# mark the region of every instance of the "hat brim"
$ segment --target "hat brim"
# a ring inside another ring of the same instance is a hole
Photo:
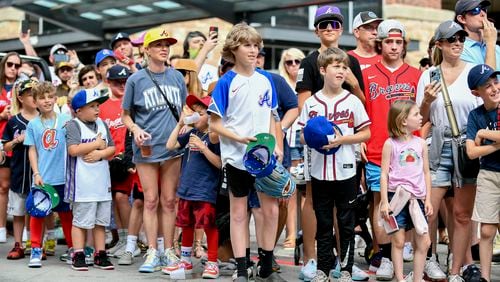
[[[315,28],[318,24],[320,22],[324,20],[330,19],[334,19],[339,21],[343,24],[344,19],[342,15],[336,14],[325,14],[316,18],[314,22],[314,24]]]
[[[59,202],[60,204],[60,199],[59,195],[57,191],[52,185],[48,184],[44,184],[44,185],[39,186],[35,186],[39,189],[46,191],[50,196],[52,206],[52,210],[53,209],[58,206]]]
[[[148,44],[144,43],[144,47],[150,47],[148,46],[154,42],[162,40],[168,40],[166,41],[170,44],[168,45],[173,45],[177,43],[178,42],[177,39],[170,37],[166,37],[168,38],[159,38],[149,42],[147,43]]]
[[[260,145],[264,146],[268,148],[270,152],[274,152],[275,147],[276,143],[275,137],[271,134],[267,133],[260,133],[256,135],[255,134],[256,141],[252,141],[248,143],[246,150],[246,152],[250,151],[253,147]]]
[[[384,20],[380,18],[374,18],[362,23],[359,25],[355,27],[352,28],[355,29],[356,29],[362,26],[375,22],[381,22]]]
[[[195,110],[193,108],[194,105],[198,103],[199,104],[205,105],[208,109],[209,106],[202,100],[196,96],[194,95],[188,95],[186,99],[186,104],[191,110]]]

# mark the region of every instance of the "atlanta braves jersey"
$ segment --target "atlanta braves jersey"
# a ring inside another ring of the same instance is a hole
[[[208,109],[209,113],[218,115],[222,120],[224,127],[240,136],[245,137],[254,136],[259,133],[270,133],[271,111],[277,108],[277,98],[275,88],[270,74],[257,68],[254,73],[249,77],[238,74],[231,70],[221,77],[212,93],[212,101]],[[245,170],[243,163],[243,157],[245,153],[246,145],[232,140],[220,135],[220,142],[221,158],[224,165],[228,163],[241,170]]]
[[[377,54],[371,57],[362,57],[356,53],[355,54],[354,50],[351,50],[346,53],[354,57],[358,60],[361,71],[381,61],[381,55]]]
[[[390,106],[394,101],[404,99],[410,99],[415,101],[418,82],[421,74],[419,70],[405,63],[393,72],[386,67],[380,62],[362,71],[365,85],[366,110],[371,121],[371,137],[367,143],[367,155],[368,161],[380,166],[381,162],[383,144],[388,137],[387,119]]]
[[[353,135],[359,130],[370,124],[370,121],[362,103],[356,96],[345,90],[340,94],[332,98],[325,96],[321,90],[306,100],[299,117],[299,125],[305,126],[308,120],[317,116],[324,116],[330,121],[336,124],[341,130],[343,135]],[[315,150],[311,150],[311,166],[310,175],[316,179],[332,181],[337,180],[344,180],[353,177],[356,173],[355,144],[346,144],[341,146],[335,154],[329,155],[322,154]]]

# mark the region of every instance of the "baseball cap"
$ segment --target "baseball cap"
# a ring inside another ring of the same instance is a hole
[[[383,21],[379,24],[377,32],[378,32],[377,37],[379,39],[384,39],[388,37],[391,30],[395,29],[400,31],[403,38],[405,38],[405,33],[406,35],[405,29],[401,22],[400,22],[396,20],[388,19],[390,20],[385,20]]]
[[[37,82],[33,80],[29,79],[27,80],[23,80],[25,81],[20,82],[19,87],[19,94],[23,94],[23,92],[29,89],[33,88],[33,87]]]
[[[65,61],[61,62],[59,62],[56,66],[55,70],[56,74],[58,70],[64,67],[68,67],[73,69],[74,67],[72,63]]]
[[[198,96],[192,95],[188,95],[186,99],[186,102],[187,106],[193,110],[193,105],[197,104],[197,103],[205,105],[206,108],[208,108],[211,102],[211,97],[209,96],[205,96],[201,98],[196,97]]]
[[[151,29],[146,32],[143,45],[144,47],[148,47],[150,43],[160,40],[165,39],[169,42],[170,46],[178,42],[175,38],[171,37],[169,33],[163,28],[154,28],[156,29]]]
[[[175,69],[180,70],[184,70],[196,72],[198,71],[198,68],[194,60],[190,59],[178,59],[176,63],[175,64]]]
[[[144,37],[146,33],[147,32],[143,32],[139,37],[133,40],[131,40],[132,45],[136,47],[143,45],[144,41]]]
[[[258,56],[265,56],[266,54],[266,53],[263,48],[261,48],[258,53]]]
[[[335,136],[334,126],[340,133],[341,131],[336,125],[329,121],[323,116],[317,116],[310,119],[307,123],[303,130],[304,136],[305,141],[308,146],[323,154],[334,154],[340,147],[333,148],[327,151],[327,150],[322,149],[322,147],[329,144],[329,136]]]
[[[316,12],[315,16],[314,25],[316,27],[318,23],[326,19],[334,19],[340,21],[342,24],[344,19],[341,13],[339,8],[335,6],[322,6],[317,9]]]
[[[243,161],[245,167],[248,172],[258,178],[267,176],[271,174],[276,164],[276,159],[273,154],[276,143],[275,137],[268,133],[261,133],[256,135],[255,134],[256,141],[249,142],[247,146]]]
[[[117,80],[121,79],[126,80],[131,74],[129,70],[129,69],[122,65],[117,64],[108,69],[106,78],[109,80]]]
[[[38,217],[44,217],[51,213],[52,209],[56,207],[59,204],[60,200],[59,194],[57,192],[54,187],[48,184],[45,184],[41,186],[34,186],[29,193],[26,199],[26,210],[31,216]]]
[[[486,0],[459,0],[456,2],[455,9],[455,13],[456,15],[460,15],[465,13],[479,6],[486,7],[491,5],[491,2]]]
[[[110,45],[111,49],[114,49],[114,46],[117,41],[122,40],[127,40],[131,42],[131,40],[128,33],[122,32],[120,32],[116,34],[111,38]]]
[[[106,101],[109,97],[106,95],[105,96],[101,95],[98,89],[94,88],[90,89],[83,89],[76,93],[71,102],[72,107],[74,111],[92,102],[96,101],[101,104]]]
[[[378,17],[374,12],[370,11],[364,11],[357,14],[353,21],[353,29],[356,29],[363,25],[378,21],[380,22],[384,20],[383,19]]]
[[[51,47],[50,51],[50,55],[54,55],[58,50],[64,50],[66,53],[68,50],[65,45],[59,44],[55,44],[55,45]]]
[[[98,66],[105,58],[110,57],[117,59],[116,58],[113,51],[108,49],[102,49],[96,54],[95,61],[95,65]]]
[[[438,40],[445,39],[452,37],[454,35],[459,32],[466,36],[469,34],[465,31],[464,31],[462,27],[454,21],[452,20],[447,20],[439,25],[435,32],[434,36],[434,40]]]
[[[489,78],[500,75],[500,71],[496,71],[491,67],[485,64],[481,64],[474,66],[469,72],[467,81],[470,89],[473,90],[485,84]]]

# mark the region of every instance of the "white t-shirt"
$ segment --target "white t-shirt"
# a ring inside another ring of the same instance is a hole
[[[463,70],[454,82],[447,87],[450,98],[459,129],[461,130],[466,129],[469,112],[482,104],[482,100],[478,97],[474,96],[468,86],[467,79],[470,69],[476,65],[467,63]],[[449,121],[442,94],[440,92],[430,107],[430,120],[434,127],[449,128]],[[424,98],[424,89],[426,85],[430,84],[430,72],[437,68],[434,66],[426,70],[421,76],[417,88],[416,103],[420,106]],[[450,138],[445,138],[445,140],[450,140]]]
[[[304,127],[309,119],[318,116],[324,116],[339,127],[343,135],[354,135],[357,131],[372,123],[371,122],[362,103],[357,97],[346,90],[332,98],[325,96],[321,90],[306,100],[299,118],[299,125]],[[329,181],[340,180],[344,180],[353,177],[356,173],[355,144],[345,144],[340,146],[339,150],[335,154],[327,155],[323,154],[311,148],[311,166],[310,175],[316,179]]]

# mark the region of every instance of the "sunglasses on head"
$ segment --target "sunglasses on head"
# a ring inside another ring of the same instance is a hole
[[[341,29],[342,25],[343,24],[339,21],[335,20],[325,20],[320,22],[319,22],[317,26],[318,29],[323,30],[328,28],[328,26],[331,26],[332,29],[335,30]]]
[[[471,10],[467,11],[467,13],[474,16],[480,14],[482,10],[483,11],[486,13],[487,13],[487,7],[477,6],[477,7]]]
[[[465,41],[465,35],[463,35],[455,34],[454,36],[447,38],[446,39],[447,42],[451,44],[456,42],[457,40],[461,43],[464,43]]]
[[[285,63],[287,66],[292,66],[293,64],[298,65],[300,65],[301,61],[299,59],[296,59],[292,60],[286,60]]]
[[[18,69],[21,67],[21,64],[19,64],[11,62],[6,62],[7,67],[10,68],[14,66],[17,70]]]

